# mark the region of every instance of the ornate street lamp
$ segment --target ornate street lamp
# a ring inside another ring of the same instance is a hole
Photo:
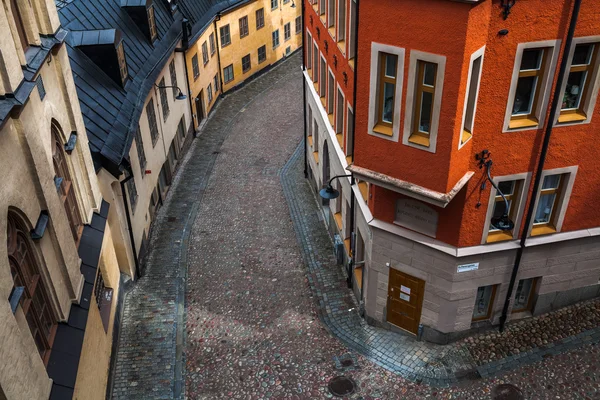
[[[352,177],[352,173],[347,175],[339,175],[332,178],[330,180],[326,186],[326,187],[320,190],[319,194],[323,199],[330,200],[336,199],[340,195],[339,191],[333,188],[331,184],[332,184],[333,180],[344,177]]]

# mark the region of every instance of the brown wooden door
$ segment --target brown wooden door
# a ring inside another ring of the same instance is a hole
[[[387,321],[413,334],[417,334],[421,313],[424,291],[425,281],[401,272],[390,268],[388,291]]]

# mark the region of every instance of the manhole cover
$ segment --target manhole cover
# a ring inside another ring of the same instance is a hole
[[[493,400],[523,400],[524,396],[521,390],[517,387],[511,384],[502,384],[495,387],[492,391],[492,396]]]
[[[338,376],[333,378],[329,381],[328,388],[331,394],[337,397],[341,397],[355,393],[356,386],[355,382],[351,378],[344,376]]]

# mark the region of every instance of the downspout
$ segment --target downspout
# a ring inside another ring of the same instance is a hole
[[[521,234],[520,246],[517,252],[515,261],[500,321],[499,332],[504,330],[511,298],[514,287],[531,222],[535,211],[535,199],[540,188],[542,171],[544,167],[552,131],[558,109],[558,105],[560,98],[559,94],[562,87],[574,34],[580,9],[581,0],[574,0],[574,4],[571,17],[568,33],[566,38],[557,80],[553,95],[549,117],[546,123],[546,128],[539,161],[535,172],[535,177],[532,194],[527,211],[525,222]]]
[[[355,31],[354,54],[355,62],[354,66],[353,87],[353,128],[354,130],[352,138],[352,159],[354,162],[354,157],[356,130],[356,116],[357,108],[356,110],[357,94],[357,85],[358,55],[358,45],[359,21],[359,11],[360,9],[359,4],[359,0],[356,0],[356,24]],[[354,0],[350,0],[351,2]],[[363,270],[364,273],[364,267]]]
[[[302,67],[303,75],[302,73],[303,96],[303,114],[304,118],[303,123],[304,134],[303,132],[304,150],[304,176],[306,180],[308,177],[308,168],[307,153],[308,149],[307,144],[307,121],[306,90],[306,84],[304,74],[306,70],[305,59],[305,37],[306,33],[304,32],[305,24],[304,18],[305,10],[305,0],[302,0],[301,4],[302,10],[302,15],[301,13],[303,31],[302,34]]]
[[[135,275],[138,280],[141,276],[141,273],[139,265],[138,257],[135,244],[132,224],[131,219],[129,206],[128,201],[126,194],[125,185],[129,180],[133,179],[133,172],[130,165],[125,168],[129,175],[127,178],[120,182],[121,189],[126,218],[133,255],[134,259],[135,269]]]
[[[221,94],[220,95],[222,98],[224,95],[224,89],[222,75],[221,62],[220,51],[219,36],[216,22],[220,20],[222,14],[218,13],[213,21],[215,38],[217,54],[218,64],[219,71],[218,72],[220,87]]]
[[[189,48],[188,23],[187,17],[182,20],[182,48],[176,48],[174,52],[179,52],[182,54],[183,58],[187,89],[188,91],[188,101],[191,118],[193,119],[193,110],[192,95],[189,83],[190,82],[189,77],[187,60],[186,56],[186,52]],[[194,137],[197,137],[197,133],[194,127]],[[192,120],[192,126],[193,122]]]
[[[350,193],[351,191],[350,224],[351,239],[350,248],[350,258],[348,276],[348,284],[349,288],[353,288],[354,272],[355,243],[356,242],[355,223],[355,196],[353,188],[355,184],[355,179],[353,173],[350,180],[351,188]]]

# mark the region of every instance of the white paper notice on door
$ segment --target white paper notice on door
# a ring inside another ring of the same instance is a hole
[[[404,293],[400,293],[400,299],[406,301],[410,301],[410,296]]]
[[[409,295],[410,295],[411,291],[412,290],[408,287],[404,287],[406,286],[401,285],[401,292],[405,293]]]

